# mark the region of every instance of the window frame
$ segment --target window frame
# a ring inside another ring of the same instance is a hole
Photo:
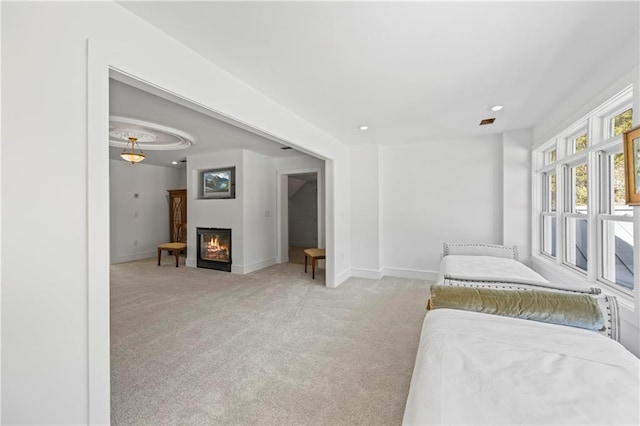
[[[637,238],[639,218],[634,218],[632,208],[631,215],[613,214],[615,199],[612,175],[608,175],[612,166],[605,167],[604,160],[610,156],[622,152],[622,135],[612,136],[614,118],[633,107],[633,86],[630,85],[614,96],[532,151],[533,179],[533,213],[537,219],[533,221],[533,256],[565,271],[574,273],[576,279],[583,280],[585,284],[599,286],[605,291],[635,305],[640,299],[639,281],[635,272],[640,269],[634,264],[633,289],[628,289],[605,278],[615,276],[607,273],[605,256],[616,248],[605,245],[607,226],[614,234],[620,230],[612,227],[617,222],[634,223],[634,242]],[[567,221],[573,219],[587,219],[587,271],[566,261],[571,249],[566,246],[572,238],[567,238]],[[585,163],[587,167],[587,213],[577,213],[572,208],[574,203],[573,184],[568,168]],[[555,239],[556,257],[545,251],[545,231],[545,220],[555,216]],[[556,212],[551,211],[549,196],[549,176],[556,173]],[[575,153],[575,139],[587,132],[587,148]],[[550,153],[556,150],[556,162],[550,162]],[[637,113],[632,113],[633,122],[637,125]],[[634,243],[634,253],[640,248]],[[633,259],[638,257],[636,252]]]
[[[606,141],[620,136],[622,135],[613,135],[613,128],[612,124],[614,119],[619,115],[625,112],[630,109],[633,109],[633,106],[631,102],[627,102],[621,106],[608,112],[602,116],[603,122],[603,126],[602,130],[603,132],[602,138]]]
[[[545,252],[545,244],[548,240],[545,234],[547,231],[545,227],[545,219],[550,218],[554,219],[556,224],[556,234],[557,236],[558,210],[558,200],[557,196],[558,190],[558,176],[554,167],[540,174],[542,179],[541,186],[544,195],[542,199],[542,208],[540,226],[541,230],[540,239],[541,254],[547,256],[552,259],[557,259],[558,251],[557,241],[551,241],[551,245],[557,249],[554,256],[552,248],[550,252]],[[556,191],[555,210],[552,209],[551,195],[550,178],[552,176],[556,176]],[[554,234],[550,232],[550,238]],[[546,158],[547,153],[545,153]]]
[[[580,154],[588,150],[591,145],[591,140],[587,126],[585,126],[576,131],[573,132],[565,138],[566,148],[566,152],[570,155],[575,155]],[[587,140],[586,147],[580,151],[576,151],[576,140],[585,134]]]
[[[601,242],[597,246],[598,250],[597,257],[597,282],[604,285],[617,296],[621,297],[634,298],[634,290],[627,289],[605,277],[605,271],[607,267],[605,264],[605,251],[615,251],[615,247],[605,248],[604,233],[605,221],[612,222],[618,222],[633,223],[633,210],[631,215],[617,215],[613,213],[615,208],[612,195],[613,188],[612,171],[608,158],[612,157],[623,152],[622,141],[622,135],[618,135],[602,142],[602,149],[597,153],[600,170],[600,184],[601,188],[599,203],[599,210],[596,216],[597,228],[597,233],[596,238]],[[620,112],[608,116],[603,118],[608,122]],[[615,267],[615,265],[609,265],[608,268]],[[604,128],[606,136],[606,128]]]

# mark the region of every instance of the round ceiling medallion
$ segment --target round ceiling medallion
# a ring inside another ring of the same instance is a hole
[[[187,148],[194,144],[194,138],[188,134],[182,131],[153,123],[140,120],[121,117],[111,116],[109,126],[109,145],[115,147],[122,148],[126,148],[131,137],[137,138],[136,144],[143,150],[178,150]]]

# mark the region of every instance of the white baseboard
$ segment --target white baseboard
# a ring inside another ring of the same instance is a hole
[[[398,268],[383,268],[383,276],[387,276],[403,278],[423,280],[430,281],[436,281],[438,276],[438,272],[434,271],[416,270],[412,269]]]
[[[276,264],[276,258],[274,257],[269,259],[268,259],[248,265],[232,265],[232,273],[246,274],[263,269]]]
[[[150,251],[142,252],[130,254],[126,255],[118,256],[111,258],[111,263],[114,264],[128,262],[155,257],[157,256],[157,250],[152,250]]]
[[[361,278],[378,280],[383,278],[383,270],[378,270],[358,268],[351,268],[351,276],[358,278]]]
[[[436,281],[438,276],[438,271],[430,271],[399,268],[385,268],[378,270],[359,268],[352,268],[350,276],[359,278],[379,280],[386,276],[392,277],[414,279],[430,281]]]
[[[352,272],[351,269],[348,269],[338,274],[337,273],[335,281],[331,287],[335,288],[346,281],[347,280],[352,276]]]

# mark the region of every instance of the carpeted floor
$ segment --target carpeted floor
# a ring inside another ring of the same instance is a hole
[[[427,294],[427,281],[385,278],[379,281],[352,278],[334,290],[324,287],[323,279],[313,281],[301,265],[292,263],[277,265],[245,276],[204,269],[180,267],[169,261],[158,267],[152,259],[111,266],[111,320],[112,424],[125,425],[193,424],[262,425],[396,425],[401,423],[417,348]]]

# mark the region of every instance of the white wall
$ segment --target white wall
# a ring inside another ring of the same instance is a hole
[[[327,160],[327,284],[334,287],[344,279],[349,268],[349,149],[343,144],[203,58],[113,2],[2,2],[2,244],[12,250],[2,250],[2,423],[61,424],[109,423],[109,172],[107,136],[109,108],[108,79],[110,66],[297,145]],[[34,268],[31,241],[25,237],[25,229],[41,223],[45,213],[48,226],[40,230],[39,237],[45,241],[64,241],[66,256],[42,256]],[[30,153],[29,165],[25,168],[25,149]],[[53,189],[41,191],[43,182]]]
[[[323,159],[314,157],[309,155],[300,155],[296,156],[279,158],[276,160],[277,170],[282,171],[301,170],[313,168],[321,168],[324,172],[325,164]]]
[[[521,130],[478,138],[376,147],[368,146],[352,147],[351,185],[352,211],[351,237],[352,247],[352,274],[359,277],[378,278],[385,275],[435,279],[439,265],[443,242],[480,242],[515,245],[519,246],[520,260],[528,262],[530,254],[530,160],[531,130]]]
[[[359,277],[378,278],[385,275],[435,280],[444,242],[480,242],[518,245],[525,262],[528,258],[529,230],[530,176],[529,149],[531,138],[530,131],[518,131],[506,134],[464,139],[378,147],[366,146],[352,147],[351,182],[351,214],[352,274]]]
[[[386,275],[417,277],[433,279],[438,269],[443,242],[474,242],[501,243],[502,225],[502,141],[498,135],[479,138],[382,147],[382,161],[381,179],[383,222],[383,267]]]
[[[243,155],[243,183],[244,205],[243,209],[244,243],[244,262],[241,266],[244,274],[275,264],[276,258],[276,159],[244,150]]]
[[[180,186],[184,180],[184,169],[147,165],[140,163],[134,165],[121,160],[109,160],[110,178],[110,235],[111,263],[123,262],[157,256],[157,245],[170,241],[169,230],[169,203],[167,190],[185,188]]]
[[[178,169],[180,170],[179,177],[179,181],[177,185],[178,188],[186,188],[187,186],[187,174],[186,167]]]
[[[2,424],[82,424],[87,422],[88,401],[87,242],[87,147],[86,35],[91,33],[91,23],[80,19],[67,7],[58,8],[51,5],[2,2],[2,171],[3,179],[2,244],[12,249],[2,251]],[[64,247],[52,255],[42,256],[34,263],[32,241],[26,232],[34,225],[38,225],[38,237],[40,241],[64,243]],[[75,25],[62,25],[72,16]],[[25,153],[29,153],[29,166],[25,167]],[[89,21],[97,21],[105,17],[95,16]],[[102,243],[108,246],[108,232]],[[108,184],[108,176],[105,172],[104,182]],[[102,195],[108,199],[108,188]],[[107,132],[102,139],[107,145]]]
[[[531,247],[531,171],[531,154],[532,134],[531,129],[507,132],[502,134],[502,206],[503,212],[502,235],[501,242],[506,245],[517,245],[519,254],[519,260],[524,263],[530,263]]]
[[[187,158],[187,220],[188,226],[187,249],[187,266],[196,267],[197,242],[196,227],[228,228],[232,229],[232,272],[241,273],[244,262],[244,241],[243,204],[245,199],[244,192],[244,181],[243,150],[235,150],[208,155],[204,155]],[[204,170],[235,166],[235,176],[236,182],[235,199],[198,199],[199,172]]]
[[[377,146],[353,146],[351,150],[352,159],[351,174],[351,198],[352,202],[351,215],[352,265],[352,271],[353,275],[366,278],[379,279],[382,275],[382,266],[381,252],[383,243],[381,238],[382,214],[382,183],[380,165],[381,148]]]
[[[275,216],[276,198],[276,159],[244,150],[236,150],[207,155],[188,157],[187,170],[188,225],[187,266],[196,267],[197,243],[196,227],[232,228],[232,273],[245,274],[275,264],[276,254],[276,220]],[[236,184],[235,199],[198,199],[199,171],[234,166]]]

